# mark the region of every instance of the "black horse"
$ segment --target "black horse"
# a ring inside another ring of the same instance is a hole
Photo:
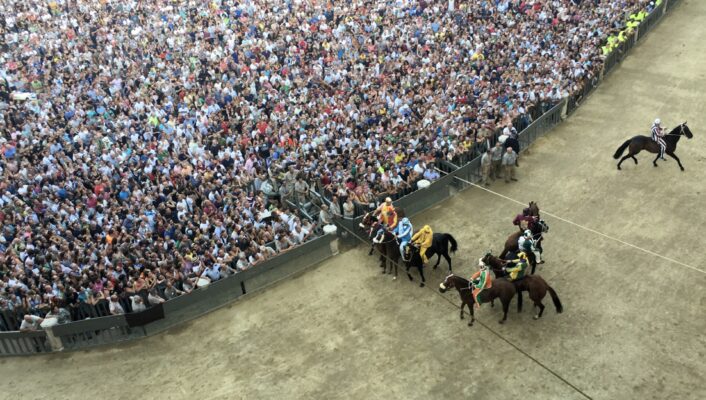
[[[425,287],[425,279],[423,271],[424,264],[422,258],[420,254],[420,249],[415,245],[409,244],[405,249],[407,261],[406,262],[406,272],[408,277],[410,281],[414,281],[409,271],[411,267],[416,267],[420,275],[421,279],[420,287]]]
[[[433,268],[434,270],[439,266],[442,255],[448,263],[449,271],[450,273],[452,270],[451,259],[448,252],[453,253],[458,250],[458,245],[455,239],[451,234],[445,233],[434,233],[432,239],[432,246],[427,249],[426,253],[427,259],[431,259],[434,255],[438,255],[437,261]]]
[[[653,164],[656,168],[658,166],[656,162],[659,158],[660,146],[651,137],[639,135],[631,138],[624,142],[617,150],[614,155],[614,159],[619,159],[627,147],[629,147],[629,151],[627,155],[621,158],[617,165],[618,170],[620,170],[622,162],[628,158],[632,158],[637,165],[638,161],[634,156],[643,150],[653,153],[658,153],[657,157],[653,160]],[[664,139],[666,146],[665,153],[677,161],[680,168],[684,172],[684,168],[681,163],[679,158],[674,154],[679,140],[682,135],[686,136],[689,140],[694,136],[688,127],[686,121],[673,129]]]
[[[398,272],[398,266],[401,256],[399,248],[400,243],[396,235],[386,229],[379,229],[373,238],[373,245],[377,245],[378,249],[381,254],[381,266],[383,274],[387,273],[392,274],[393,270],[394,270],[393,280],[397,278]],[[390,268],[388,273],[387,264]]]

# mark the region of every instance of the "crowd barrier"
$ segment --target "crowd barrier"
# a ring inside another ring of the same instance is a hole
[[[336,253],[336,236],[324,235],[250,269],[231,276],[142,312],[125,315],[109,316],[99,313],[97,317],[55,326],[44,330],[29,332],[0,332],[0,356],[25,355],[65,350],[73,350],[130,340],[155,334],[200,316],[224,305],[249,292],[257,291],[322,261]],[[525,127],[522,121],[516,121],[521,149],[525,149],[539,137],[561,122],[565,113],[570,114],[578,108],[581,100],[597,87],[602,79],[618,65],[637,42],[660,21],[663,15],[678,4],[680,0],[665,0],[654,9],[631,36],[606,57],[601,75],[584,79],[582,90],[548,110],[544,106],[533,111],[534,121]],[[399,194],[394,203],[404,209],[407,216],[413,216],[445,200],[469,185],[465,182],[477,183],[480,179],[480,156],[475,148],[471,153],[451,162],[443,162],[438,166],[445,174],[427,188]],[[356,218],[336,218],[340,237],[346,230],[356,232],[363,215],[370,207],[361,206]],[[500,133],[496,131],[494,141]]]
[[[603,64],[603,69],[600,75],[589,77],[584,80],[582,89],[578,92],[569,97],[567,107],[567,114],[572,114],[579,106],[581,101],[593,91],[600,84],[601,80],[611,72],[623,61],[630,51],[662,18],[665,14],[678,4],[682,0],[664,0],[659,6],[655,7],[633,32],[610,53],[606,57]]]
[[[205,287],[197,289],[188,294],[177,297],[141,313],[97,317],[54,326],[43,330],[28,332],[0,332],[0,355],[24,355],[63,350],[74,350],[119,342],[152,335],[198,317],[231,302],[244,294],[257,291],[321,262],[336,253],[334,241],[339,240],[333,235],[325,235],[289,250],[283,255],[270,259],[252,268],[223,279],[216,281]]]

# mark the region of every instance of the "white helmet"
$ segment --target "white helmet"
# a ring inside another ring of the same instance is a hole
[[[654,122],[655,125],[659,126],[661,124],[661,120],[658,118],[656,118]]]
[[[528,229],[524,231],[524,236],[528,238],[531,238],[533,235],[531,230]]]

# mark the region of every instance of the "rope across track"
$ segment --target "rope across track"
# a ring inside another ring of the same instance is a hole
[[[528,353],[519,346],[508,339],[492,328],[487,324],[483,323],[480,319],[475,318],[475,322],[483,327],[501,340],[509,345],[523,355],[571,388],[586,399],[592,400],[592,398],[580,389],[546,365],[541,362]],[[437,291],[434,287],[426,285],[424,288],[430,290],[445,301],[458,309],[462,308],[448,297]],[[355,238],[359,241],[365,244],[371,244],[369,241],[362,237],[352,230],[344,226],[339,225]],[[375,252],[385,259],[386,262],[393,262],[390,258],[383,254],[379,253],[376,248]],[[470,312],[465,312],[464,313],[470,316]]]
[[[583,230],[632,248],[645,253],[662,259],[669,262],[706,275],[706,271],[666,256],[625,241],[613,236],[574,222],[542,209],[541,211],[543,215],[547,215],[553,218]],[[517,204],[523,206],[528,203],[509,197],[467,180],[456,176],[454,178],[464,183],[492,194],[496,196]],[[445,171],[435,168],[440,173],[448,174]]]

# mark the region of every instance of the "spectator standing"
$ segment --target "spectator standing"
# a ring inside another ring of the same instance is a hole
[[[501,178],[501,172],[503,155],[504,151],[501,142],[497,141],[494,147],[490,150],[491,158],[491,165],[490,176],[493,180]]]
[[[503,156],[502,161],[505,182],[508,183],[511,181],[518,181],[515,177],[515,171],[517,160],[517,154],[512,147],[507,147],[507,148]]]
[[[491,157],[489,154],[489,151],[483,151],[481,158],[481,170],[482,184],[489,187],[489,180],[490,172],[492,164]]]

